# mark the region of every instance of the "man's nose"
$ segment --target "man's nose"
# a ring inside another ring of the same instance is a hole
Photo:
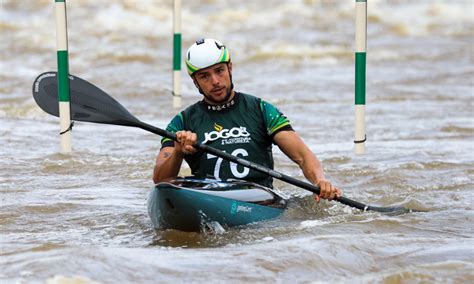
[[[211,74],[211,82],[213,85],[217,85],[221,83],[220,82],[217,75],[213,74]]]

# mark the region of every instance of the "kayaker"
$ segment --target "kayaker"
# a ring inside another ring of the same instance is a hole
[[[187,162],[193,175],[199,178],[242,179],[258,183],[272,188],[272,178],[262,173],[234,164],[212,155],[197,150],[192,146],[197,142],[202,143],[269,168],[273,168],[272,144],[276,144],[289,158],[299,165],[307,179],[321,188],[320,195],[315,197],[317,201],[321,198],[330,200],[343,193],[325,178],[321,163],[293,129],[288,119],[273,105],[261,99],[248,94],[234,91],[234,85],[232,79],[232,63],[228,48],[219,41],[212,39],[200,39],[187,50],[185,61],[188,72],[199,92],[203,95],[203,99],[188,107],[176,115],[167,126],[167,130],[176,134],[178,142],[165,138],[161,139],[162,146],[156,160],[153,176],[154,183],[176,178],[181,167],[183,159]]]

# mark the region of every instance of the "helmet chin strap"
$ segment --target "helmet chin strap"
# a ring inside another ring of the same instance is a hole
[[[193,82],[198,90],[199,92],[200,93],[205,96],[206,96],[199,85],[196,79],[195,78],[194,74],[192,77],[193,81]]]

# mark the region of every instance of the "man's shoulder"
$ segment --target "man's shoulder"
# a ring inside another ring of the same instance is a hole
[[[262,99],[256,96],[250,94],[244,93],[239,92],[239,101],[245,102],[244,103],[244,105],[255,107],[259,107],[262,101]]]
[[[246,93],[239,92],[239,94],[243,99],[248,100],[254,100],[259,101],[262,99],[260,98],[250,94]]]
[[[170,123],[176,126],[179,126],[184,127],[184,124],[186,124],[186,119],[190,117],[190,115],[196,112],[196,109],[199,109],[199,102],[197,102],[193,104],[188,106],[185,108],[180,110],[172,119]]]
[[[196,111],[202,109],[201,105],[202,103],[202,101],[198,101],[190,105],[183,109],[180,113],[191,113]]]

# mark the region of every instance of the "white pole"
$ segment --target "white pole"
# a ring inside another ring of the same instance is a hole
[[[70,103],[69,85],[68,50],[67,27],[66,5],[65,0],[55,0],[56,18],[57,44],[58,88],[59,111],[60,119],[61,153],[69,153],[72,151],[71,134]]]
[[[173,41],[173,107],[177,108],[181,107],[181,49],[182,43],[181,45],[182,40],[181,31],[181,0],[174,0],[174,17],[173,30],[174,34]]]
[[[367,36],[367,0],[356,0],[356,33],[355,40],[356,44],[355,53],[355,137],[354,135],[355,151],[356,154],[364,154],[365,152],[366,131],[365,118],[365,112],[366,80],[366,58]]]

